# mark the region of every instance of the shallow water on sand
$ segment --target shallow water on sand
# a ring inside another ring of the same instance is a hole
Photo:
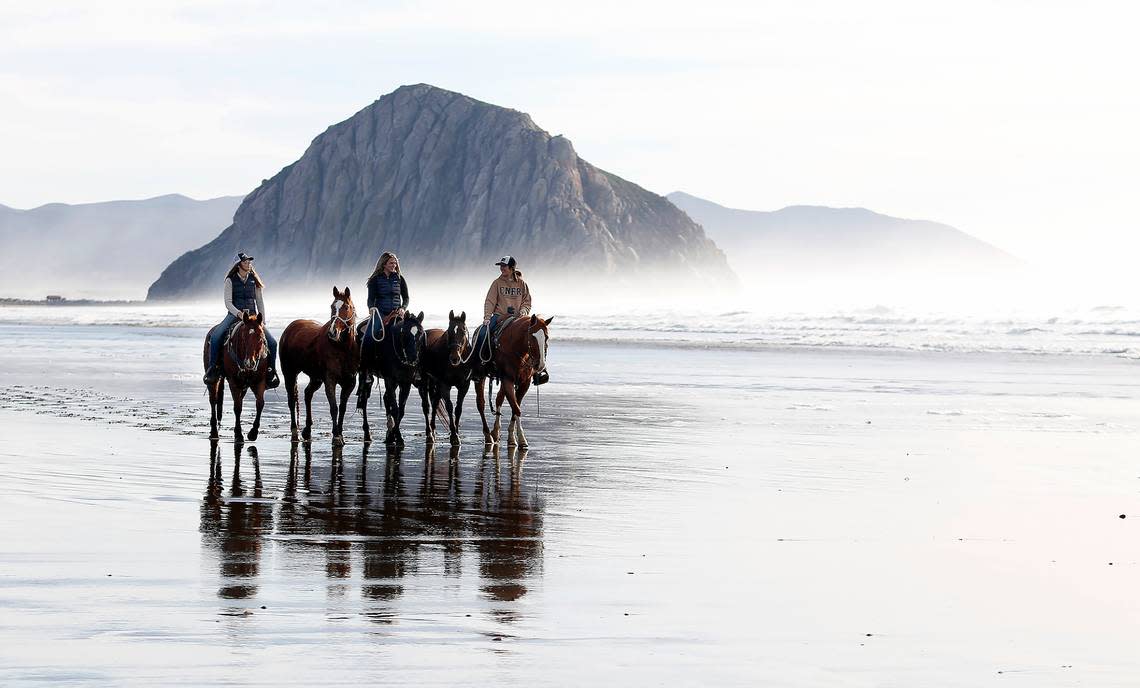
[[[359,417],[346,419],[348,447],[332,448],[323,398],[314,410],[317,435],[312,445],[289,443],[283,394],[269,396],[264,433],[257,443],[209,442],[199,374],[200,332],[75,326],[59,330],[6,324],[0,331],[6,365],[0,373],[0,464],[7,478],[0,539],[0,683],[170,683],[299,684],[345,682],[751,685],[1129,685],[1140,671],[1133,649],[1140,602],[1132,592],[1140,560],[1135,378],[1127,361],[1070,357],[701,350],[551,343],[553,382],[525,403],[530,451],[483,452],[472,398],[467,401],[462,447],[425,449],[417,405],[410,406],[402,453],[360,443]]]

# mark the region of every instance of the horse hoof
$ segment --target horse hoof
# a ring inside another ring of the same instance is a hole
[[[343,437],[338,435],[333,437],[333,446],[344,446],[345,444]]]
[[[209,438],[212,439],[217,439],[219,438],[219,434],[217,430],[212,430],[209,434]]]
[[[258,430],[252,430],[247,434],[247,439],[252,442],[257,440],[258,434]]]
[[[305,442],[310,441],[311,437],[311,429],[307,427],[301,431],[301,437]]]
[[[452,434],[450,437],[450,442],[451,446],[456,446],[454,447],[460,446],[461,442],[460,441],[460,437],[456,434]]]
[[[364,432],[363,436],[363,440],[366,442],[371,442],[372,440],[372,435],[370,431],[366,429]]]
[[[436,441],[434,434],[429,431],[426,433],[425,440],[426,444],[430,445],[434,445]]]
[[[292,430],[291,433],[291,442],[296,443],[300,441],[300,437],[298,431],[296,430]]]
[[[529,444],[525,442],[523,442],[518,444],[518,448],[521,450],[525,450],[529,448]]]

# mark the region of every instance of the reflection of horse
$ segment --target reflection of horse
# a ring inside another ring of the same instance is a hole
[[[509,469],[507,490],[501,488],[498,451],[496,447],[492,452],[485,452],[480,466],[472,510],[482,514],[485,521],[476,546],[479,557],[480,576],[486,581],[481,590],[490,599],[502,602],[514,602],[528,593],[524,582],[541,565],[542,545],[541,536],[542,530],[541,509],[535,497],[524,495],[521,488],[521,470],[527,454],[526,450],[509,449],[507,459]],[[494,616],[500,621],[513,621],[518,617],[513,610],[503,609],[494,611]],[[489,458],[493,463],[493,474],[488,474],[486,470]]]
[[[256,441],[259,430],[267,381],[268,361],[268,349],[262,314],[243,313],[242,319],[235,324],[225,344],[223,355],[223,365],[224,381],[228,382],[232,398],[235,417],[234,435],[237,442],[242,442],[241,416],[242,402],[247,389],[253,390],[256,398],[256,417],[247,439]],[[222,415],[223,393],[223,379],[221,375],[217,380],[207,386],[211,407],[211,438],[218,438],[218,426]],[[208,370],[211,364],[209,354],[211,333],[207,332],[203,353],[204,367]]]
[[[362,335],[362,365],[367,371],[384,378],[384,403],[387,420],[386,444],[398,447],[405,446],[400,427],[411,386],[415,380],[424,337],[422,323],[424,315],[422,311],[417,315],[410,314],[395,318],[385,327],[380,320],[379,313],[374,313]],[[358,404],[363,413],[364,441],[371,441],[371,435],[367,411],[368,394],[362,394]]]
[[[505,397],[513,413],[508,427],[508,446],[528,447],[521,423],[521,402],[530,387],[533,375],[546,371],[546,359],[549,337],[548,327],[554,317],[544,320],[532,314],[529,319],[519,318],[508,323],[502,327],[493,358],[493,367],[482,365],[477,366],[473,374],[475,378],[477,402],[482,420],[485,442],[489,445],[499,443],[501,408]],[[489,428],[486,420],[483,382],[489,375],[497,375],[501,384],[494,406],[495,421],[493,428]]]
[[[234,445],[234,469],[228,498],[223,496],[224,487],[221,472],[221,454],[217,441],[211,441],[210,474],[202,507],[201,530],[205,542],[217,550],[221,580],[218,596],[228,599],[247,599],[257,593],[256,579],[258,575],[264,531],[273,525],[272,506],[266,503],[248,501],[249,496],[258,501],[264,495],[256,446],[248,448],[254,473],[253,493],[247,496],[247,490],[243,485],[240,470],[241,458],[241,445]]]
[[[355,310],[348,287],[342,292],[334,286],[330,320],[323,325],[310,320],[294,320],[285,330],[280,339],[279,349],[290,409],[292,440],[298,441],[298,402],[297,375],[303,371],[310,379],[305,391],[306,423],[299,436],[308,442],[311,438],[312,414],[311,404],[313,395],[324,383],[333,421],[333,445],[343,445],[343,422],[348,398],[355,385],[359,358],[355,328]],[[336,396],[336,384],[341,384],[339,414]]]
[[[420,367],[422,376],[420,392],[426,427],[427,443],[433,443],[435,439],[436,412],[442,399],[446,408],[451,445],[456,446],[460,444],[459,427],[463,401],[470,385],[472,348],[466,325],[466,315],[463,311],[458,317],[452,310],[449,314],[449,323],[446,330],[432,329],[427,331]],[[453,409],[450,394],[451,387],[457,388],[457,398]]]

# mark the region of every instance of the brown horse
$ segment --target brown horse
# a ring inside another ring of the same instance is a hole
[[[436,410],[442,401],[446,407],[451,444],[456,447],[460,444],[459,425],[463,401],[470,385],[472,374],[471,360],[472,354],[472,344],[466,326],[466,315],[463,311],[458,317],[450,310],[447,330],[431,329],[426,332],[426,342],[420,359],[421,381],[420,392],[426,427],[426,437],[429,444],[435,441]],[[450,397],[451,387],[458,389],[454,409]]]
[[[312,414],[311,404],[314,393],[324,384],[331,411],[334,445],[343,445],[343,422],[349,396],[355,386],[359,360],[355,326],[355,310],[348,287],[342,292],[334,286],[330,320],[323,325],[311,320],[294,320],[285,330],[281,337],[279,347],[291,418],[291,433],[293,441],[311,440]],[[308,376],[309,382],[305,390],[306,420],[304,428],[298,437],[298,400],[297,377],[302,371]],[[336,384],[341,386],[339,413],[336,396]]]
[[[500,432],[501,407],[505,398],[508,402],[513,413],[508,428],[508,446],[518,446],[525,449],[528,445],[521,424],[521,402],[529,388],[534,375],[545,371],[549,337],[548,327],[554,317],[544,320],[532,314],[529,318],[521,317],[503,326],[493,358],[493,370],[484,365],[477,365],[475,370],[477,402],[481,416],[486,445],[498,444]],[[489,428],[486,420],[483,382],[489,375],[496,375],[501,382],[494,408],[495,421],[493,428]]]
[[[243,442],[241,422],[242,401],[247,390],[252,390],[256,398],[256,417],[247,439],[254,442],[258,436],[267,382],[268,360],[268,350],[262,314],[252,314],[247,311],[235,326],[224,347],[222,354],[224,375],[207,387],[211,405],[211,438],[217,438],[223,405],[223,382],[228,382],[232,398],[235,417],[234,435],[236,442]],[[206,369],[210,367],[209,354],[210,333],[207,333],[203,352],[203,362]]]

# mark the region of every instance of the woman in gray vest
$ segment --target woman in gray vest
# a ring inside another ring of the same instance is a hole
[[[265,314],[265,309],[262,292],[264,284],[253,268],[253,257],[242,252],[236,256],[235,263],[228,272],[224,281],[224,303],[228,313],[221,323],[210,331],[210,359],[212,363],[204,378],[205,384],[212,384],[221,375],[221,368],[218,361],[218,356],[227,331],[241,319],[243,311]],[[276,360],[277,342],[263,321],[268,349],[268,388],[275,388],[280,384],[276,371]]]

